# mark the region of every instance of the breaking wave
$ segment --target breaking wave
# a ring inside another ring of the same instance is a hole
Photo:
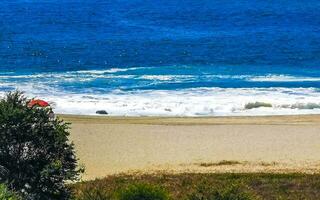
[[[42,98],[54,103],[54,109],[57,113],[72,114],[94,115],[97,110],[105,110],[112,116],[221,116],[254,115],[273,115],[296,114],[320,114],[320,92],[314,88],[233,88],[198,88],[178,90],[167,90],[135,91],[128,92],[116,90],[106,94],[79,94],[56,90],[55,88],[47,88],[40,93],[34,93],[35,89],[32,87],[23,89],[29,97],[35,97]],[[251,104],[256,102],[268,102],[271,106],[254,106],[250,109],[246,109],[246,105]]]
[[[320,77],[301,77],[297,76],[279,75],[269,75],[265,76],[253,76],[245,78],[249,81],[260,82],[314,82],[314,81],[318,82],[320,81]]]
[[[3,95],[5,91],[17,89],[24,91],[28,96],[42,98],[54,103],[54,108],[57,113],[94,115],[97,110],[106,110],[111,116],[216,116],[239,115],[267,115],[290,114],[315,114],[320,113],[320,90],[316,87],[305,86],[303,82],[310,82],[316,84],[320,83],[320,77],[283,75],[249,75],[243,74],[237,75],[227,74],[185,73],[172,69],[162,71],[157,68],[147,67],[134,67],[130,68],[113,68],[105,70],[86,70],[62,72],[28,74],[0,73],[0,94]],[[286,83],[290,84],[297,81],[297,84],[286,87]]]

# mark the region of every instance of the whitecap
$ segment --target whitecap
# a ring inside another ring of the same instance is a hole
[[[258,82],[316,82],[320,81],[320,77],[301,77],[297,76],[279,75],[269,75],[265,76],[257,76],[247,77],[246,79],[247,81]]]

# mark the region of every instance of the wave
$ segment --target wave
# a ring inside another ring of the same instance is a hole
[[[188,75],[144,75],[140,76],[136,76],[136,79],[154,80],[164,81],[181,80],[192,80],[196,78],[198,76]]]
[[[272,107],[272,104],[264,102],[252,102],[245,104],[245,107],[243,108],[247,109],[251,109],[263,107]]]
[[[111,92],[103,94],[83,93],[73,93],[53,88],[43,88],[33,85],[23,89],[29,97],[34,97],[41,98],[54,103],[54,109],[56,113],[72,114],[95,115],[97,110],[106,110],[112,116],[224,116],[259,115],[308,114],[320,114],[320,92],[315,88],[224,88],[198,88],[178,90],[161,90],[135,91],[127,92],[120,90],[115,90]],[[256,102],[267,102],[269,106],[254,106],[247,110],[245,106]]]
[[[176,80],[180,82],[182,81],[201,80],[199,79],[208,80],[238,80],[250,82],[320,82],[320,77],[306,77],[286,75],[282,74],[278,75],[238,75],[216,74],[198,74],[194,75],[190,74],[152,74],[152,70],[148,71],[147,75],[145,70],[150,69],[154,69],[149,67],[133,67],[131,68],[114,68],[103,70],[89,70],[71,71],[65,72],[43,73],[22,75],[9,73],[5,74],[0,74],[0,80],[21,79],[50,79],[54,81],[60,80],[61,81],[65,80],[72,81],[70,80],[79,81],[91,81],[97,79],[113,79],[121,78],[130,79],[135,79],[154,80],[166,82],[167,81],[174,81]],[[136,71],[139,70],[144,70],[142,76],[136,73],[132,73],[132,71]]]
[[[266,76],[255,76],[247,77],[246,80],[254,82],[316,82],[320,81],[320,77],[301,77],[297,76],[279,75],[268,75]]]
[[[145,67],[134,67],[130,68],[112,68],[105,70],[83,70],[72,72],[71,73],[88,74],[97,74],[114,73],[120,72],[133,71],[139,69],[145,69]]]
[[[320,109],[320,103],[309,102],[307,103],[297,103],[289,105],[287,104],[280,106],[283,108],[299,109],[312,109],[310,110],[316,109]]]
[[[287,82],[320,81],[320,78],[284,75],[243,75],[191,73],[191,74],[157,74],[165,70],[153,70],[156,68],[133,67],[131,68],[115,68],[104,70],[96,70],[60,72],[33,74],[18,74],[14,73],[0,74],[0,95],[5,91],[17,89],[24,91],[30,97],[42,98],[55,103],[55,112],[70,114],[95,114],[96,110],[106,110],[110,115],[119,116],[211,116],[238,115],[307,114],[320,113],[320,90],[316,88],[298,88],[302,83],[296,88],[274,87],[269,88],[268,86],[259,88],[262,84],[247,83],[243,84],[246,88],[200,87],[204,85],[211,85],[210,81],[216,86],[231,85],[236,87],[238,83],[249,82]],[[147,88],[151,85],[152,90],[141,90],[141,88]],[[185,86],[198,88],[181,89]],[[174,73],[180,73],[183,71],[174,71]],[[132,89],[133,85],[138,87]]]

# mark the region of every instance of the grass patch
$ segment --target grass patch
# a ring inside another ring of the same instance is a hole
[[[262,107],[272,107],[272,104],[263,102],[255,102],[253,103],[248,103],[245,105],[245,109],[250,109]]]
[[[175,200],[190,200],[191,196],[215,194],[217,192],[221,195],[228,194],[244,196],[248,196],[252,199],[264,199],[268,200],[279,199],[320,199],[320,175],[318,174],[309,175],[305,174],[285,174],[263,173],[249,173],[245,174],[237,173],[206,174],[192,173],[185,173],[181,174],[162,174],[140,175],[124,175],[110,176],[103,179],[78,183],[71,186],[77,200],[88,199],[97,200],[109,199],[115,192],[129,187],[133,184],[148,184],[162,188],[169,193],[170,199]],[[105,198],[83,198],[84,191],[94,191],[105,196]],[[205,191],[201,191],[202,187]]]
[[[226,160],[222,160],[222,161],[215,163],[200,163],[199,166],[204,167],[220,166],[231,165],[235,165],[240,164],[242,163],[238,161]]]
[[[232,184],[220,186],[213,187],[208,184],[205,182],[197,186],[196,190],[187,197],[188,200],[256,200],[260,199],[259,197],[245,187],[240,184]]]
[[[123,189],[120,189],[115,195],[115,199],[122,200],[169,200],[169,194],[162,188],[158,186],[144,183],[139,183],[141,184],[133,184]]]

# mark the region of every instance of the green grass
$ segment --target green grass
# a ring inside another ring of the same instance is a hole
[[[200,183],[197,187],[192,193],[188,195],[187,199],[190,200],[257,200],[261,198],[247,188],[240,184],[235,183],[217,186],[213,187],[209,184],[206,182],[202,182],[204,183]]]
[[[135,183],[130,185],[125,188],[120,189],[120,190],[115,193],[115,198],[119,200],[169,200],[169,196],[168,192],[164,189],[158,186],[150,184],[142,183],[138,183],[140,184]]]
[[[71,186],[75,194],[76,199],[86,199],[86,198],[82,198],[83,194],[93,191],[100,194],[104,194],[106,198],[87,198],[88,199],[96,200],[113,199],[108,197],[113,196],[115,192],[135,184],[148,184],[162,188],[168,192],[170,199],[177,200],[190,200],[192,196],[211,194],[207,192],[203,194],[199,190],[200,187],[205,188],[205,191],[210,191],[217,192],[222,195],[235,192],[241,196],[249,196],[250,198],[271,200],[276,199],[309,199],[311,200],[320,199],[320,175],[294,174],[281,174],[261,173],[239,174],[228,173],[222,174],[200,174],[186,173],[184,174],[164,174],[142,175],[126,175],[110,176],[100,180],[90,181],[75,184]]]

